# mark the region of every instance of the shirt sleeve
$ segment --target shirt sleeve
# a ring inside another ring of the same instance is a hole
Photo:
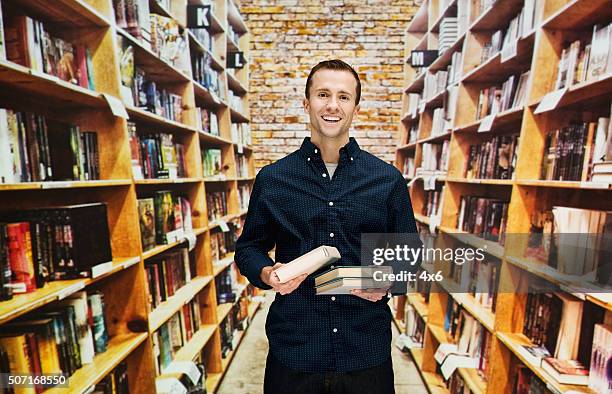
[[[268,252],[274,247],[274,241],[272,235],[272,219],[270,213],[265,206],[265,201],[262,196],[262,192],[265,188],[265,178],[263,174],[263,169],[256,177],[250,199],[249,206],[242,233],[236,243],[235,261],[241,273],[246,276],[250,283],[262,289],[271,289],[271,287],[263,282],[260,277],[261,272],[264,267],[274,265],[274,261],[269,257]]]

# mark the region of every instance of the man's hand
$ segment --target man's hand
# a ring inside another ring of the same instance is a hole
[[[378,301],[385,297],[387,293],[385,289],[355,289],[351,291],[351,294],[367,300],[373,302]]]
[[[282,263],[277,263],[273,266],[269,266],[262,269],[260,276],[263,282],[270,286],[277,292],[283,295],[289,294],[297,288],[303,281],[307,276],[307,274],[303,274],[285,283],[281,283],[279,279],[274,270],[282,266]]]

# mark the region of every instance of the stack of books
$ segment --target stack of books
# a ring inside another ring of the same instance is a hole
[[[352,290],[360,289],[364,290],[369,289],[377,289],[385,292],[391,285],[387,275],[392,273],[392,267],[388,266],[370,266],[366,267],[358,266],[340,266],[328,270],[320,274],[315,277],[315,284],[316,294],[320,295],[337,294],[351,294]]]
[[[440,30],[439,53],[441,54],[445,51],[451,47],[458,37],[458,32],[457,17],[447,17],[442,20],[440,26]]]

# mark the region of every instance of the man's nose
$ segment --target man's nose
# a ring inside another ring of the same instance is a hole
[[[332,95],[328,101],[327,104],[327,109],[331,111],[335,111],[339,109],[339,99],[335,96]]]

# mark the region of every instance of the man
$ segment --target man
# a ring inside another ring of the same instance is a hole
[[[394,392],[394,379],[391,360],[391,315],[385,293],[356,290],[352,295],[316,296],[313,276],[304,275],[282,284],[273,270],[320,245],[335,246],[341,254],[340,265],[360,265],[360,238],[362,233],[413,233],[417,231],[405,181],[397,169],[361,149],[354,138],[349,138],[349,130],[353,117],[358,114],[361,89],[358,75],[352,67],[340,60],[322,61],[312,69],[306,83],[304,107],[310,118],[311,137],[305,139],[299,150],[276,162],[261,169],[256,178],[243,231],[236,245],[235,260],[240,270],[254,285],[263,289],[274,289],[277,293],[267,318],[266,329],[270,347],[266,367],[264,393],[351,393],[386,394]],[[275,246],[276,265],[268,256],[268,252]]]

